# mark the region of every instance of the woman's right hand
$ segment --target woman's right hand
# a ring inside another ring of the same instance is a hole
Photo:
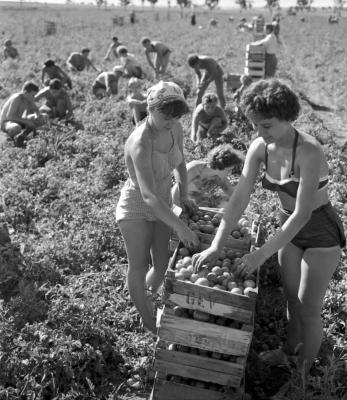
[[[209,264],[211,265],[217,260],[219,255],[219,251],[215,248],[211,246],[205,250],[200,253],[194,254],[192,257],[192,264],[194,268],[194,272],[196,273],[200,271],[203,265]]]
[[[180,240],[186,248],[193,249],[191,250],[198,249],[199,245],[199,239],[196,233],[193,231],[187,226],[182,223],[182,224],[178,230],[177,229],[177,234]]]

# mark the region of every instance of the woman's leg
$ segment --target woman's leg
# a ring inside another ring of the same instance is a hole
[[[152,267],[147,274],[146,279],[147,287],[151,289],[153,293],[157,293],[164,280],[164,276],[168,266],[169,256],[169,250],[168,248],[171,229],[170,227],[161,221],[156,221],[154,224],[154,228],[152,244],[151,248],[152,262]]]
[[[278,252],[278,259],[281,270],[281,274],[287,308],[287,317],[288,321],[287,334],[287,341],[284,347],[284,350],[290,353],[294,352],[296,346],[300,343],[301,337],[300,321],[298,305],[298,295],[301,277],[301,264],[304,251],[291,243],[290,243]]]
[[[315,248],[307,249],[304,254],[301,266],[301,280],[298,294],[301,331],[301,339],[303,346],[299,355],[299,365],[304,366],[307,373],[308,372],[318,353],[322,341],[323,333],[323,328],[321,318],[321,311],[324,298],[326,291],[332,276],[338,265],[341,255],[341,250],[339,246],[328,248]]]
[[[145,283],[150,261],[150,251],[153,238],[154,226],[154,222],[138,219],[140,220],[124,220],[119,222],[119,226],[125,243],[128,260],[127,284],[130,296],[141,316],[144,326],[155,333],[156,331],[155,319],[151,310],[151,308],[146,295],[146,287]]]

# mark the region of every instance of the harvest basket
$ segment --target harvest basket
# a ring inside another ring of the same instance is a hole
[[[175,400],[179,398],[187,400],[205,399],[214,400],[231,399],[235,400],[242,399],[246,363],[253,333],[254,317],[257,295],[253,292],[249,296],[237,294],[176,279],[175,274],[176,261],[182,244],[178,242],[175,250],[170,260],[164,284],[163,309],[159,311],[157,316],[158,340],[156,347],[154,366],[156,373],[151,400]],[[235,249],[240,255],[250,252],[256,240],[256,225],[252,223],[252,233],[242,240],[230,238],[224,249]],[[208,243],[212,242],[213,235],[200,233],[200,240],[204,240]],[[204,320],[194,318],[200,314],[204,316]],[[184,310],[183,314],[177,313],[177,309]],[[213,209],[217,213],[222,211]]]

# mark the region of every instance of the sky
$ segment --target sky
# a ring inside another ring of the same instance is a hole
[[[324,6],[326,7],[330,6],[334,6],[334,0],[313,0],[313,6],[320,7]],[[234,0],[220,0],[219,3],[220,7],[223,8],[237,7]],[[280,5],[283,7],[295,6],[298,0],[280,0]],[[66,0],[37,0],[37,2],[51,4],[65,4]],[[252,0],[254,7],[260,7],[265,6],[266,0]],[[83,2],[86,4],[91,3],[95,3],[95,0],[72,0],[72,2],[77,4]],[[167,6],[169,0],[158,0],[157,6]],[[205,0],[193,0],[193,4],[203,5],[205,2]],[[108,0],[109,4],[119,5],[119,0]],[[140,0],[132,0],[132,4],[140,6],[142,4]],[[176,0],[171,0],[171,6],[176,5]],[[31,0],[22,0],[23,3],[27,3],[31,2]],[[10,1],[8,0],[0,0],[0,3]],[[150,4],[148,1],[144,1],[149,5]]]

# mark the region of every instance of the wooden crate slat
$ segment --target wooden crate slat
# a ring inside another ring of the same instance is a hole
[[[229,236],[226,240],[224,244],[224,247],[237,250],[243,250],[248,252],[250,248],[251,242],[251,235],[249,234],[250,235],[245,235],[244,237],[237,239],[231,236]],[[203,243],[211,244],[214,237],[214,235],[200,232],[196,232],[202,244]]]
[[[263,69],[262,71],[250,69],[246,67],[245,67],[244,71],[246,75],[248,75],[252,77],[256,77],[261,78],[259,77],[264,77],[264,75],[265,71]]]
[[[232,307],[239,308],[252,313],[255,309],[256,299],[243,295],[235,294],[230,292],[219,290],[204,286],[197,285],[191,282],[185,281],[166,279],[164,301],[169,294],[177,294],[185,296],[186,305],[187,304],[202,306],[206,301],[208,309],[212,310],[215,304],[223,304]]]
[[[246,60],[246,67],[253,68],[264,68],[265,66],[265,62],[263,61],[258,61]]]
[[[176,306],[176,304],[175,303],[171,304],[171,302],[168,302],[168,304],[164,306],[164,308],[159,311],[161,318],[161,314],[165,312],[166,315],[176,315],[175,312],[173,305]],[[254,329],[253,325],[254,321],[254,317],[253,315],[250,322],[252,323],[247,323],[243,322],[241,328],[236,328],[244,331],[248,331],[252,333]],[[193,306],[190,310],[197,310],[199,309],[195,307],[197,306]],[[187,317],[182,317],[183,319],[187,319]],[[213,324],[211,325],[215,325],[211,322],[207,321],[207,322]],[[243,321],[238,321],[236,322],[240,323]],[[199,310],[205,312],[207,311],[201,310]],[[236,318],[232,318],[233,321]],[[189,307],[184,307],[187,308]],[[196,321],[199,322],[201,321]]]
[[[223,326],[219,326],[214,324],[177,317],[173,315],[166,315],[164,312],[161,318],[158,334],[160,338],[171,343],[175,343],[216,352],[241,356],[247,355],[252,337],[252,332],[243,331]]]
[[[217,400],[242,400],[242,394],[223,393],[186,385],[180,384],[159,379],[155,382],[151,398],[151,400]]]
[[[166,375],[172,375],[184,377],[188,377],[191,379],[195,379],[201,381],[220,384],[224,386],[237,387],[240,385],[242,377],[236,377],[225,373],[209,371],[208,369],[194,367],[187,365],[182,366],[176,363],[155,359],[155,367],[159,370],[165,371]]]
[[[183,369],[184,366],[187,366],[199,368],[207,370],[212,373],[220,373],[228,374],[241,379],[243,375],[244,369],[244,365],[239,364],[217,359],[212,358],[208,357],[204,357],[199,355],[164,349],[157,349],[155,358],[156,358],[155,362],[159,360],[164,363],[167,362],[171,363],[175,363]],[[181,374],[175,374],[180,376],[189,377],[189,376]],[[161,368],[156,368],[159,370]]]
[[[184,308],[193,310],[197,310],[209,313],[214,315],[232,319],[239,321],[237,322],[250,323],[253,319],[253,314],[252,310],[247,310],[229,305],[218,303],[212,304],[207,300],[201,298],[197,298],[189,297],[189,302],[187,302],[187,296],[174,293],[168,294],[165,300],[165,304],[169,305],[178,306]]]

